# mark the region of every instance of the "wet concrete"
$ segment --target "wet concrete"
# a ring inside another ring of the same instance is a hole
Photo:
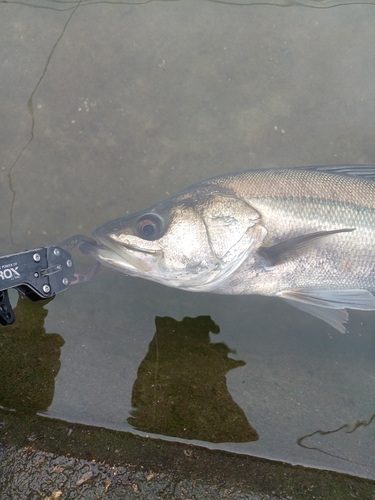
[[[350,500],[354,499],[371,500],[375,498],[375,482],[327,471],[312,470],[306,468],[218,451],[214,451],[181,443],[173,443],[100,428],[68,423],[43,417],[27,417],[2,411],[0,415],[0,462],[0,492],[2,500],[33,499],[53,500],[78,499],[148,499],[209,500],[220,499],[243,500],[305,500],[309,499]]]

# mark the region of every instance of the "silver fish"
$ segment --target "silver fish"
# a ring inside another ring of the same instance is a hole
[[[105,223],[94,231],[94,236],[102,244],[97,246],[86,243],[81,246],[82,251],[108,266],[128,274],[156,281],[166,285],[192,291],[202,291],[226,294],[257,294],[281,297],[296,307],[325,321],[341,332],[345,332],[344,324],[348,319],[346,308],[375,311],[375,298],[371,292],[375,292],[375,166],[340,166],[255,170],[219,176],[198,183],[159,204],[140,212]]]

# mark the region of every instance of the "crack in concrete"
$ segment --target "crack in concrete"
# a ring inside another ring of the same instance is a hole
[[[33,98],[45,75],[48,69],[52,57],[56,48],[64,35],[68,25],[74,14],[81,4],[82,0],[79,0],[77,4],[73,9],[64,25],[62,30],[51,50],[48,57],[42,73],[27,102],[27,106],[31,119],[30,137],[23,147],[8,171],[8,177],[9,187],[12,194],[12,198],[9,215],[10,219],[10,223],[9,234],[11,243],[15,245],[12,232],[13,230],[13,213],[16,197],[16,191],[13,185],[12,176],[13,170],[25,151],[34,139],[35,117],[34,111]]]

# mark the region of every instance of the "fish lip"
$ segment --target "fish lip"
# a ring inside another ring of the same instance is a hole
[[[145,261],[138,256],[127,252],[120,253],[110,246],[105,244],[95,245],[88,243],[82,243],[80,246],[80,250],[86,255],[91,257],[98,261],[105,266],[120,269],[127,274],[134,275],[145,275],[152,271],[153,267],[149,262]]]
[[[104,265],[109,267],[120,268],[124,272],[131,275],[140,275],[147,276],[151,272],[155,272],[157,265],[159,251],[150,249],[144,249],[136,247],[124,242],[118,243],[109,233],[100,227],[93,231],[93,235],[101,244],[91,249],[91,255]]]
[[[105,247],[109,248],[121,257],[122,257],[122,251],[124,248],[129,251],[152,255],[159,253],[159,250],[145,249],[131,245],[127,243],[123,242],[120,243],[113,239],[110,235],[106,234],[101,234],[96,229],[93,233],[94,237]]]

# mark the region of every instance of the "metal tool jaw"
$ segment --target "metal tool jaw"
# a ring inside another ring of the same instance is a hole
[[[33,301],[47,299],[60,292],[65,290],[71,285],[90,281],[100,267],[96,264],[89,275],[76,274],[70,250],[83,241],[88,241],[96,245],[96,241],[81,235],[77,235],[64,241],[58,245],[47,246],[0,257],[0,325],[10,325],[16,320],[9,299],[8,290],[13,287]]]

